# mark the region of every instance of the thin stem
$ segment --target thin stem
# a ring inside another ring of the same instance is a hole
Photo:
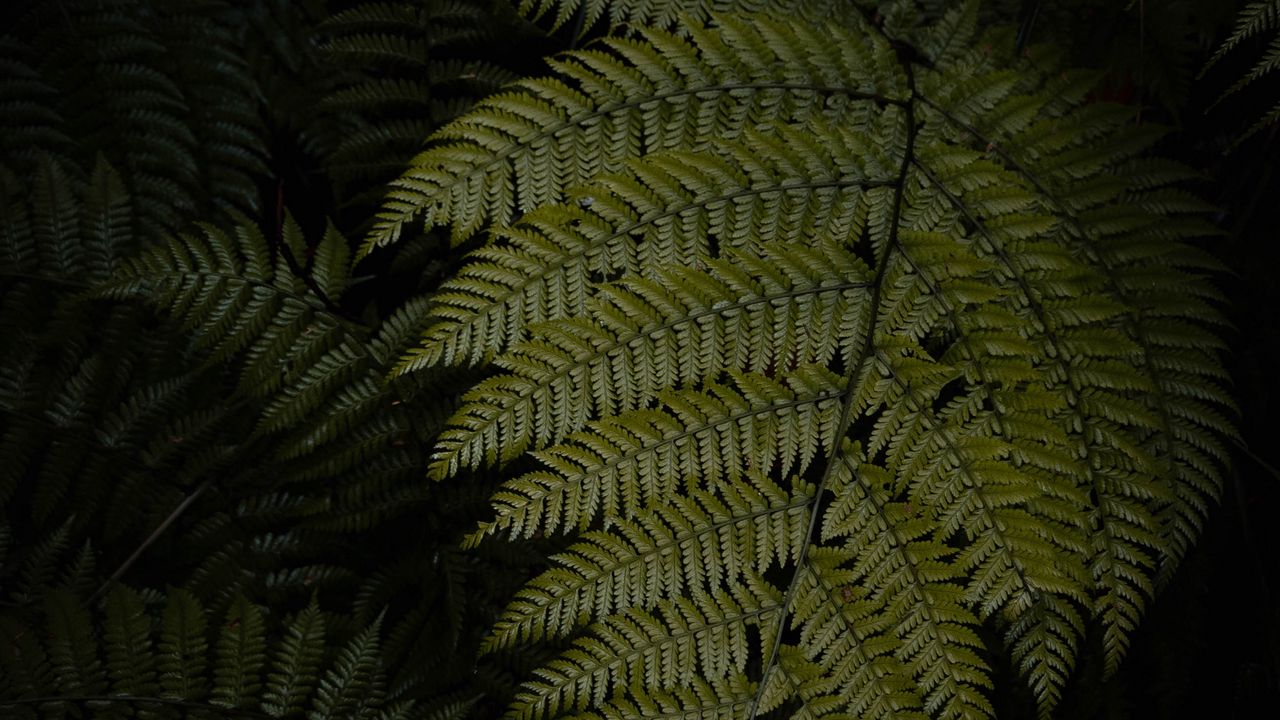
[[[211,475],[184,499],[155,529],[94,593],[86,603],[90,605],[105,593],[108,588],[119,579],[168,528],[186,510],[213,484],[215,475]]]

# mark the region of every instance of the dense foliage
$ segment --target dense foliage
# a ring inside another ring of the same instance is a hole
[[[1006,1],[669,0],[62,0],[6,6],[0,62],[0,717],[624,718],[1153,717],[1275,707],[1280,681],[1265,529],[1274,471],[1249,444],[1266,415],[1276,342],[1262,309],[1275,292],[1258,239],[1273,225],[1277,3]],[[1219,638],[1239,627],[1260,640],[1244,651]]]

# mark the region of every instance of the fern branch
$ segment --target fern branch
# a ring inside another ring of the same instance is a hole
[[[909,101],[904,105],[902,122],[905,134],[902,151],[902,158],[894,185],[889,241],[881,249],[869,304],[871,317],[878,317],[888,253],[896,242],[907,176],[918,130],[913,101],[917,95],[913,69],[910,62],[902,62],[901,66],[905,76]],[[828,452],[821,478],[814,494],[813,506],[810,511],[810,526],[806,536],[807,540],[799,552],[796,568],[785,590],[777,628],[772,646],[765,657],[761,673],[767,677],[773,665],[777,663],[788,615],[792,610],[805,568],[820,514],[820,506],[835,473],[838,448],[833,447]],[[857,385],[855,381],[872,349],[872,332],[868,331],[863,336],[860,350],[855,356],[858,360],[846,364],[845,387],[840,419],[837,425],[836,437],[844,438],[852,422]],[[762,684],[751,705],[749,720],[754,720],[761,704],[764,685]]]
[[[978,620],[960,605],[960,588],[952,583],[961,576],[947,560],[952,550],[935,541],[918,540],[935,530],[929,517],[916,517],[910,505],[890,505],[880,496],[888,482],[880,483],[873,476],[881,471],[870,465],[853,466],[857,453],[846,448],[833,492],[838,499],[829,507],[823,521],[822,540],[847,535],[859,552],[852,567],[872,602],[882,603],[890,612],[900,644],[896,654],[903,665],[913,671],[922,690],[925,710],[937,717],[956,718],[994,715],[994,709],[981,691],[993,687],[987,663],[972,650],[983,646],[974,631]]]
[[[837,115],[822,108],[817,100],[829,94],[899,106],[903,101],[880,92],[876,84],[887,71],[883,63],[884,48],[866,46],[869,38],[830,25],[831,37],[760,19],[745,23],[724,16],[722,28],[692,30],[692,43],[656,30],[641,30],[644,43],[606,39],[602,49],[553,63],[563,79],[525,82],[514,91],[479,105],[475,114],[446,128],[436,136],[447,144],[428,149],[395,184],[364,249],[394,241],[405,224],[424,211],[427,224],[452,224],[455,242],[460,242],[488,222],[499,228],[512,224],[519,206],[525,210],[563,197],[563,190],[642,153],[631,137],[640,137],[644,147],[700,147],[716,137],[737,137],[747,126],[786,116]],[[653,107],[669,107],[677,116],[659,122]],[[638,128],[621,136],[606,132],[610,127]],[[867,64],[855,69],[848,64],[853,55]],[[745,45],[753,51],[744,57],[734,50]]]
[[[1248,4],[1242,9],[1237,17],[1236,25],[1232,33],[1217,49],[1206,64],[1200,74],[1202,78],[1206,71],[1242,42],[1264,32],[1280,27],[1280,4],[1274,0],[1257,0]]]
[[[554,442],[582,426],[592,408],[607,415],[641,406],[665,386],[693,382],[729,369],[764,371],[770,366],[787,367],[826,360],[836,353],[846,339],[858,337],[862,326],[860,292],[868,287],[859,259],[833,248],[815,251],[779,246],[770,250],[766,258],[734,257],[739,262],[711,261],[707,272],[686,268],[670,268],[650,279],[635,279],[602,290],[592,303],[595,318],[543,324],[532,338],[515,345],[496,363],[510,373],[484,381],[464,397],[464,404],[438,442],[430,473],[438,479],[464,468],[512,460],[532,443]],[[792,315],[775,310],[786,300],[811,306],[812,317],[820,318],[837,332],[798,327]],[[794,338],[782,347],[751,347],[737,343],[746,338],[734,331],[739,323],[770,330],[753,336]],[[680,347],[719,348],[716,354],[682,354]],[[615,388],[610,395],[599,394],[604,388]]]
[[[527,720],[553,716],[579,699],[579,711],[586,698],[603,698],[609,686],[623,688],[642,683],[647,687],[689,686],[696,678],[711,681],[721,680],[746,663],[751,646],[746,627],[767,621],[777,610],[779,598],[759,579],[747,585],[735,586],[736,592],[694,593],[692,600],[682,598],[661,603],[661,619],[635,608],[604,619],[594,629],[594,637],[580,640],[538,672],[543,679],[526,685],[513,702],[507,716]]]
[[[402,361],[396,372],[409,372],[438,363],[475,362],[506,349],[529,324],[571,316],[585,310],[588,273],[604,276],[639,271],[661,262],[702,263],[716,255],[707,238],[722,238],[726,247],[758,251],[741,243],[756,236],[744,225],[772,207],[780,197],[797,209],[779,221],[776,237],[797,243],[847,218],[860,195],[855,191],[889,186],[891,182],[870,176],[870,170],[850,171],[877,154],[873,144],[841,128],[817,122],[816,127],[783,126],[775,135],[748,130],[743,141],[713,145],[714,155],[670,152],[652,154],[630,165],[626,174],[600,176],[589,186],[567,190],[573,202],[534,209],[513,228],[500,232],[507,245],[485,247],[473,254],[474,262],[445,284],[436,298],[432,314],[440,320],[423,338],[423,345]],[[830,190],[841,194],[828,201]]]
[[[505,609],[482,646],[484,652],[564,635],[576,626],[578,608],[602,615],[630,607],[649,609],[662,600],[695,591],[710,592],[746,572],[763,573],[775,559],[784,563],[796,557],[809,516],[804,511],[812,502],[812,488],[800,487],[788,492],[759,477],[751,482],[727,483],[715,494],[697,491],[689,497],[678,496],[630,521],[617,521],[616,531],[590,533],[566,552],[552,557],[557,565],[529,583]]]
[[[1117,666],[1142,610],[1144,596],[1152,592],[1140,569],[1133,564],[1151,565],[1147,555],[1133,541],[1140,539],[1147,547],[1160,547],[1146,526],[1152,521],[1141,505],[1125,498],[1150,499],[1150,493],[1135,490],[1136,482],[1125,482],[1127,492],[1115,496],[1092,468],[1100,466],[1094,438],[1098,437],[1089,427],[1096,420],[1082,411],[1076,388],[1087,387],[1067,361],[1070,356],[1063,353],[1050,375],[1058,375],[1066,380],[1065,400],[1072,414],[1070,423],[1082,429],[1083,462],[1079,467],[1086,476],[1078,481],[1091,487],[1092,496],[1097,497],[1092,537],[1098,549],[1093,564],[1096,586],[1103,591],[1096,605],[1104,622],[1104,644],[1109,672]],[[1027,305],[1039,326],[1044,327],[1048,348],[1066,348],[1040,300],[1040,294],[1034,291],[1019,268],[983,221],[925,165],[917,162],[917,167],[979,231],[1010,276],[1017,282]],[[976,359],[978,355],[970,349],[968,356],[973,358],[979,381],[985,385],[991,382]],[[950,321],[959,332],[964,330],[953,308],[949,308]]]
[[[712,384],[707,391],[660,394],[669,411],[639,410],[593,424],[588,432],[568,436],[570,443],[532,454],[554,471],[530,473],[506,482],[492,498],[498,515],[470,536],[465,544],[474,545],[483,535],[507,531],[514,537],[574,528],[584,530],[602,512],[608,520],[633,517],[640,509],[662,501],[676,490],[677,481],[682,478],[687,493],[702,487],[710,489],[742,479],[741,460],[746,459],[746,471],[778,468],[783,477],[804,471],[816,451],[834,441],[826,432],[835,423],[836,377],[818,368],[799,368],[783,386],[763,376],[734,373],[738,391]],[[792,428],[807,427],[806,440],[777,447],[773,437],[783,423]]]
[[[1166,454],[1170,448],[1185,447],[1186,443],[1177,439],[1178,433],[1173,429],[1186,423],[1173,420],[1170,387],[1164,379],[1165,373],[1160,367],[1162,357],[1167,357],[1156,348],[1145,329],[1150,323],[1142,309],[1144,305],[1119,277],[1115,261],[1089,246],[1089,239],[1096,235],[1082,224],[1075,213],[1065,211],[1064,204],[1051,189],[1046,186],[1037,173],[1032,172],[997,141],[988,137],[975,127],[937,105],[929,105],[951,123],[996,152],[1007,166],[1035,188],[1040,198],[1073,229],[1071,240],[1089,258],[1098,261],[1096,267],[1109,294],[1121,301],[1121,305],[1131,309],[1122,316],[1126,333],[1137,345],[1138,355],[1134,360],[1135,366],[1156,380],[1157,391],[1146,394],[1159,422],[1158,437],[1167,438],[1162,441]],[[1220,471],[1210,474],[1202,481],[1194,481],[1197,491],[1214,496],[1221,482]],[[1199,510],[1175,510],[1175,516],[1198,517]],[[1217,402],[1231,406],[1221,392],[1212,392],[1211,397]],[[1172,563],[1164,562],[1161,566],[1175,565],[1182,552],[1175,550]],[[1117,653],[1112,653],[1109,663],[1113,666],[1118,660]],[[1208,322],[1220,322],[1215,313],[1208,317]],[[1169,520],[1162,534],[1169,536]],[[1188,264],[1194,267],[1199,264],[1193,258]],[[1113,648],[1122,649],[1112,639]],[[1173,530],[1185,536],[1187,531]],[[1184,457],[1188,450],[1180,450]],[[1181,499],[1175,505],[1187,502]]]

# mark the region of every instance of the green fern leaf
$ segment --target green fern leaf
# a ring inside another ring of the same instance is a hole
[[[909,671],[896,657],[899,642],[891,633],[889,618],[877,612],[880,601],[870,597],[866,590],[857,586],[853,572],[841,566],[851,559],[848,550],[824,547],[812,549],[791,585],[795,590],[791,622],[799,628],[806,657],[818,665],[838,700],[840,709],[852,716],[893,716],[922,719],[928,717],[922,710],[922,702]],[[776,652],[765,656],[768,663],[776,662]]]
[[[93,635],[92,623],[88,612],[80,606],[75,597],[68,591],[56,591],[46,596],[45,609],[50,636],[47,640],[48,656],[55,685],[59,693],[70,695],[96,695],[107,691],[107,681],[102,661],[97,654],[98,644]]]
[[[326,718],[376,718],[384,696],[381,686],[381,670],[378,638],[382,620],[381,614],[373,623],[339,651],[333,666],[328,670],[318,684],[314,703],[316,716]]]
[[[732,259],[708,261],[706,270],[669,266],[650,278],[626,280],[616,285],[603,286],[590,304],[591,316],[537,326],[531,338],[515,345],[496,362],[509,373],[486,380],[470,391],[438,445],[431,470],[437,478],[464,468],[511,460],[530,445],[543,446],[581,428],[593,411],[606,416],[645,405],[662,388],[712,378],[727,370],[762,371],[830,360],[843,355],[851,340],[865,333],[864,299],[870,280],[859,258],[829,246],[815,249],[786,245],[770,245],[761,256],[727,254]]]
[[[1214,265],[1182,243],[1207,231],[1205,204],[1168,184],[1187,177],[1175,165],[1138,159],[1160,132],[1130,125],[1126,110],[1085,101],[1092,75],[1022,65],[1012,72],[1002,54],[974,47],[974,7],[967,4],[918,37],[932,65],[902,51],[865,91],[841,96],[839,113],[764,114],[715,140],[688,134],[643,146],[615,160],[545,144],[546,133],[573,136],[596,104],[569,102],[589,78],[576,64],[619,70],[616,97],[647,104],[651,85],[621,72],[607,52],[580,52],[556,65],[574,84],[536,112],[479,107],[457,125],[458,165],[431,148],[431,172],[409,171],[401,210],[453,224],[458,238],[492,222],[495,236],[433,302],[433,324],[402,370],[489,361],[500,371],[471,390],[439,441],[430,474],[437,479],[530,456],[545,467],[504,482],[492,500],[497,516],[473,535],[587,531],[580,541],[525,587],[499,619],[486,650],[555,638],[628,607],[647,612],[677,598],[733,590],[777,560],[790,574],[779,618],[759,652],[762,674],[749,705],[752,715],[791,706],[799,715],[990,717],[992,680],[980,627],[996,628],[1046,714],[1057,704],[1091,622],[1098,627],[1107,670],[1115,670],[1149,601],[1190,544],[1228,458],[1220,439],[1233,433],[1217,355],[1220,296],[1201,279]],[[628,708],[671,682],[598,672],[589,657],[626,652],[625,643],[597,624],[574,656],[556,662],[516,714]],[[713,63],[717,32],[753,48],[753,59],[787,51],[805,23],[716,18],[687,41]],[[640,40],[609,46],[657,67],[686,41],[642,31]],[[768,542],[725,544],[745,512],[772,526]],[[488,175],[500,135],[512,153],[541,152],[536,163]],[[846,43],[865,59],[885,56],[883,31],[855,24],[847,32],[873,38]],[[831,78],[865,78],[871,62],[824,65]]]
[[[513,90],[480,103],[474,112],[442,129],[436,136],[439,143],[418,156],[390,193],[365,250],[396,240],[406,222],[425,213],[427,225],[450,224],[457,242],[472,235],[485,223],[508,226],[519,212],[562,199],[564,190],[650,150],[665,148],[699,149],[715,138],[738,137],[747,127],[819,116],[846,118],[853,100],[867,98],[899,104],[902,96],[882,91],[900,85],[900,72],[886,43],[875,41],[874,36],[833,25],[822,27],[755,18],[744,22],[725,15],[714,28],[692,27],[688,41],[657,30],[640,30],[641,41],[607,40],[600,48],[551,62],[559,77],[551,80],[523,81]]]
[[[266,662],[265,625],[261,611],[241,596],[233,600],[227,610],[225,623],[218,634],[216,660],[214,664],[211,703],[222,707],[247,709],[256,708],[261,688],[261,674]]]
[[[955,551],[931,537],[936,527],[927,514],[907,503],[886,502],[893,482],[881,468],[867,464],[856,465],[857,450],[845,448],[831,485],[837,499],[828,509],[822,523],[824,540],[846,536],[859,554],[851,566],[858,580],[854,584],[868,591],[871,601],[883,603],[883,612],[895,624],[894,631],[900,643],[896,652],[897,659],[914,673],[921,690],[924,709],[932,716],[948,718],[991,716],[995,712],[984,693],[994,687],[986,661],[978,654],[984,646],[977,633],[978,619],[963,605],[962,574],[951,562]]]
[[[157,661],[162,696],[178,699],[190,699],[203,698],[207,692],[206,669],[207,642],[204,610],[191,594],[179,589],[171,592],[163,615]]]
[[[708,384],[705,391],[664,392],[659,395],[666,410],[636,410],[618,417],[592,423],[587,431],[568,436],[568,442],[532,454],[546,465],[548,471],[528,473],[505,483],[493,497],[497,517],[467,539],[472,546],[485,534],[509,532],[512,537],[528,537],[537,532],[554,532],[562,528],[584,530],[596,517],[631,518],[642,509],[667,500],[682,479],[685,493],[741,481],[744,468],[777,468],[783,476],[803,472],[819,451],[829,446],[838,408],[836,400],[839,378],[819,367],[803,366],[787,376],[785,385],[759,374],[734,374],[735,387]]]
[[[759,252],[758,241],[763,236],[790,242],[812,242],[820,237],[843,238],[856,229],[867,191],[888,185],[890,175],[875,144],[862,135],[822,121],[811,127],[782,126],[771,134],[748,128],[740,142],[711,142],[710,153],[660,152],[628,164],[626,173],[598,176],[590,185],[568,189],[570,204],[542,206],[524,215],[514,228],[499,231],[499,241],[479,249],[465,268],[433,297],[433,325],[423,339],[423,346],[401,362],[400,371],[411,371],[432,364],[475,362],[502,351],[531,324],[583,313],[593,278],[643,271],[664,262],[699,265],[732,248]]]
[[[124,695],[141,696],[153,696],[156,691],[156,663],[152,648],[151,629],[151,620],[145,613],[141,598],[135,591],[124,587],[117,587],[108,594],[106,601],[106,615],[103,633],[103,641],[105,648],[105,664],[113,692]]]
[[[789,492],[767,480],[759,479],[724,483],[718,493],[695,492],[689,497],[677,496],[630,521],[616,520],[616,531],[589,533],[565,552],[552,557],[555,566],[529,582],[503,612],[481,650],[486,651],[561,636],[575,628],[585,614],[604,615],[630,607],[645,609],[656,607],[661,600],[697,592],[711,593],[722,587],[732,587],[743,573],[764,573],[775,561],[781,564],[794,560],[803,544],[813,497],[812,488],[801,486]]]
[[[507,716],[529,720],[556,715],[571,708],[582,710],[589,702],[602,703],[610,684],[620,687],[689,687],[695,680],[714,681],[728,677],[734,669],[745,666],[752,644],[747,626],[768,622],[781,606],[781,595],[760,581],[750,586],[739,586],[734,594],[722,591],[713,596],[695,594],[692,600],[682,599],[661,604],[662,619],[634,608],[606,618],[593,630],[593,637],[575,642],[573,647],[538,671],[541,680],[528,684],[517,696]],[[771,640],[766,634],[761,644]]]
[[[273,717],[283,717],[301,712],[310,693],[318,680],[318,670],[322,659],[324,638],[324,620],[318,607],[314,601],[289,622],[285,636],[272,660],[262,698],[261,709]]]
[[[1028,678],[1039,705],[1040,718],[1052,718],[1052,709],[1060,699],[1066,680],[1074,666],[1074,661],[1079,652],[1079,644],[1084,632],[1084,621],[1071,604],[1054,595],[1046,595],[1016,619],[1006,632],[1006,642],[1009,646],[1013,660]]]
[[[92,280],[100,282],[110,278],[116,271],[121,257],[132,250],[132,207],[131,200],[120,175],[100,156],[95,163],[88,185],[84,207],[81,216],[81,226],[88,256],[89,276]]]
[[[622,720],[635,717],[658,718],[665,720],[732,720],[743,717],[750,709],[750,701],[755,687],[744,675],[735,675],[723,680],[707,680],[696,676],[689,684],[663,689],[651,689],[633,688],[626,696],[616,697],[597,711],[563,716],[574,720]]]
[[[1280,27],[1280,4],[1272,0],[1258,0],[1247,4],[1239,13],[1236,19],[1236,25],[1232,33],[1218,48],[1208,62],[1209,66],[1213,65],[1241,43],[1264,32]]]
[[[263,422],[268,430],[307,411],[318,401],[317,396],[332,388],[335,376],[356,357],[363,356],[364,329],[336,313],[331,305],[348,280],[345,241],[331,227],[320,241],[311,275],[296,266],[307,253],[306,240],[291,217],[282,226],[280,252],[290,254],[294,261],[272,256],[270,246],[259,229],[242,218],[232,236],[214,226],[203,227],[201,236],[179,236],[156,246],[129,261],[118,278],[98,292],[114,298],[141,297],[176,318],[192,334],[194,345],[211,364],[242,357],[241,392],[260,397],[287,388]],[[324,357],[326,366],[312,371],[312,364]],[[324,356],[338,345],[337,356]]]

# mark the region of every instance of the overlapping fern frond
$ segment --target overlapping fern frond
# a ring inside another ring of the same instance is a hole
[[[23,166],[37,152],[52,153],[74,166],[90,164],[95,153],[104,153],[117,169],[130,193],[140,200],[135,209],[143,236],[160,237],[184,228],[192,214],[229,210],[252,212],[258,206],[257,176],[265,172],[262,132],[257,110],[258,92],[240,54],[235,6],[220,0],[141,2],[134,0],[110,0],[106,2],[68,2],[60,5],[32,4],[14,11],[3,42],[4,64],[16,72],[0,86],[16,124],[25,129],[4,143],[5,163]]]
[[[524,568],[536,555],[498,552],[485,564],[458,558],[452,542],[484,505],[484,494],[461,495],[421,478],[427,439],[435,435],[452,406],[446,390],[423,374],[386,384],[387,364],[410,344],[421,309],[417,300],[370,329],[348,317],[340,304],[350,283],[348,243],[333,228],[308,239],[288,216],[274,243],[254,223],[203,226],[198,232],[150,243],[139,237],[135,203],[121,176],[101,161],[85,181],[46,155],[25,184],[3,175],[0,287],[0,325],[8,340],[0,349],[0,538],[15,562],[0,567],[4,656],[22,634],[42,638],[45,619],[27,615],[53,594],[69,590],[82,599],[106,594],[118,578],[164,577],[171,602],[188,593],[218,619],[242,596],[272,608],[296,606],[318,591],[355,603],[357,619],[334,615],[339,631],[372,623],[388,606],[386,645],[358,652],[390,662],[385,685],[396,698],[425,700],[416,716],[472,705],[477,697],[470,664],[449,662],[455,653],[471,654],[497,600],[513,591],[502,581],[483,579],[487,568]],[[3,699],[24,698],[13,712],[76,712],[87,704],[97,714],[222,712],[205,702],[191,707],[141,693],[136,702],[111,697],[87,700],[52,674],[38,674]],[[255,695],[254,710],[292,716],[306,710],[350,718],[364,690],[304,694],[286,677],[278,698]],[[72,639],[85,673],[97,666],[99,636]],[[393,537],[401,553],[389,558],[374,551]],[[442,508],[426,527],[416,513],[425,506]],[[356,534],[367,542],[358,553],[350,548]],[[144,600],[161,604],[165,593],[152,592]],[[226,666],[257,673],[240,659]],[[309,666],[292,673],[305,680]]]
[[[1259,0],[1249,3],[1239,11],[1234,30],[1218,48],[1207,64],[1205,70],[1217,63],[1243,43],[1267,41],[1265,49],[1249,70],[1222,93],[1215,105],[1253,85],[1280,68],[1280,3],[1275,0]],[[1237,145],[1267,126],[1275,124],[1280,118],[1280,102],[1272,106],[1233,142]]]
[[[602,23],[611,32],[623,27],[649,27],[677,30],[682,26],[704,24],[711,13],[725,14],[744,11],[789,14],[812,22],[828,17],[833,13],[850,11],[849,4],[833,0],[698,0],[693,2],[674,0],[625,0],[621,1],[599,0],[520,0],[519,11],[533,21],[550,20],[552,30],[573,23],[579,35]]]
[[[725,16],[721,33],[692,27],[691,42],[659,30],[642,30],[640,40],[607,39],[598,48],[551,61],[558,78],[526,81],[481,103],[476,111],[441,129],[431,147],[414,159],[409,169],[395,182],[369,243],[382,245],[395,239],[405,224],[422,215],[428,223],[451,226],[457,242],[472,235],[487,223],[506,226],[520,213],[559,199],[564,191],[605,171],[621,170],[625,161],[659,149],[699,150],[715,139],[738,137],[749,127],[822,116],[837,120],[866,111],[857,98],[900,102],[885,91],[899,72],[888,46],[875,46],[858,33],[831,26],[832,38],[816,25],[798,24],[776,27],[778,37],[765,37],[759,27]],[[841,72],[850,66],[861,68],[855,78]]]
[[[316,30],[326,53],[342,71],[336,79],[338,86],[324,98],[323,107],[346,122],[344,135],[330,153],[329,163],[339,183],[370,177],[380,183],[394,178],[420,147],[422,139],[441,124],[463,112],[476,98],[488,95],[516,78],[512,72],[489,62],[449,59],[452,49],[467,49],[495,39],[493,8],[483,3],[448,0],[424,3],[396,2],[364,2],[334,14]]]
[[[0,325],[7,339],[0,353],[5,372],[0,387],[0,407],[4,420],[0,438],[0,503],[28,508],[26,515],[36,535],[70,521],[76,544],[84,527],[102,522],[100,537],[117,538],[160,516],[178,502],[192,477],[219,461],[215,453],[199,457],[179,453],[182,438],[196,438],[227,419],[215,406],[191,413],[188,403],[200,396],[201,371],[182,367],[180,352],[167,342],[135,340],[153,320],[137,306],[91,303],[87,297],[92,284],[109,281],[137,247],[134,201],[116,170],[100,160],[84,184],[59,161],[42,156],[27,188],[11,177],[4,178],[4,231],[0,246],[5,261],[0,269]],[[150,472],[166,470],[165,484],[147,483]]]
[[[862,15],[823,25],[766,16],[713,15],[681,37],[647,29],[555,60],[556,77],[522,83],[446,127],[395,186],[370,243],[390,242],[411,218],[452,227],[456,241],[492,226],[491,238],[431,302],[433,323],[400,371],[485,363],[496,373],[473,388],[436,444],[434,478],[513,467],[471,543],[491,534],[520,538],[556,532],[586,532],[517,595],[494,629],[487,651],[586,633],[517,695],[510,717],[621,716],[646,709],[676,716],[991,717],[992,653],[1008,653],[1048,716],[1093,631],[1113,671],[1147,605],[1194,540],[1206,508],[1219,495],[1233,408],[1221,388],[1218,294],[1203,277],[1216,267],[1186,242],[1210,234],[1205,204],[1176,186],[1189,175],[1176,165],[1144,157],[1160,132],[1131,122],[1130,110],[1086,100],[1096,76],[1017,59],[1010,33],[975,38],[972,3],[903,41]],[[702,645],[666,658],[696,626]],[[543,468],[516,474],[527,458]]]
[[[5,669],[0,685],[0,705],[6,717],[31,718],[91,712],[94,717],[240,717],[381,718],[405,717],[412,705],[390,702],[385,691],[385,674],[379,658],[379,622],[374,622],[339,647],[326,640],[325,617],[314,603],[285,621],[268,619],[263,609],[241,598],[232,602],[225,615],[208,613],[193,595],[180,589],[169,592],[162,608],[150,608],[146,596],[121,585],[107,595],[99,612],[89,612],[70,591],[56,590],[45,596],[41,609],[25,624],[10,615],[3,630],[12,643],[0,661]]]

